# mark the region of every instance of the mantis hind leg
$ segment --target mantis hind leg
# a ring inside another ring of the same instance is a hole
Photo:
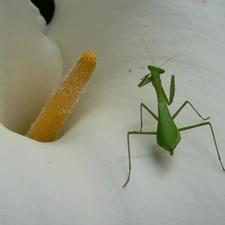
[[[222,162],[219,150],[217,144],[213,128],[210,122],[205,122],[203,123],[202,123],[194,125],[181,128],[177,129],[180,131],[183,131],[199,127],[203,126],[208,125],[210,126],[211,132],[214,142],[218,158],[220,163],[223,170],[225,171],[225,169]]]
[[[201,115],[196,109],[189,101],[185,101],[181,106],[172,117],[174,119],[186,105],[189,104],[192,108],[198,115],[202,120],[206,120],[210,118],[211,117],[203,118]]]
[[[128,151],[128,155],[129,171],[128,176],[126,181],[124,185],[123,184],[123,188],[127,185],[130,179],[131,171],[131,161],[130,146],[130,142],[129,137],[131,134],[136,135],[157,135],[157,132],[143,132],[133,131],[129,131],[127,134],[127,141]]]
[[[140,118],[141,124],[140,133],[142,131],[143,123],[143,112],[142,114],[143,111],[142,110],[143,108],[146,109],[147,113],[148,111],[150,115],[151,114],[158,122],[158,117],[143,103],[141,103],[140,106]]]

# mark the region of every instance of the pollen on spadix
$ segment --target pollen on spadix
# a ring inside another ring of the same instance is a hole
[[[84,91],[85,87],[94,71],[96,67],[97,63],[97,59],[96,55],[92,52],[85,52],[80,58],[74,66],[65,77],[62,81],[58,88],[50,100],[46,105],[30,129],[27,133],[26,136],[32,139],[42,142],[51,142],[56,140],[59,134],[59,132],[67,117],[74,105],[78,100],[80,95]]]

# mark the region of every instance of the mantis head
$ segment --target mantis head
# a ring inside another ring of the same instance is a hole
[[[155,76],[159,76],[161,74],[165,72],[165,70],[161,68],[149,65],[148,68],[150,71],[150,73],[144,76],[141,80],[142,80],[138,85],[138,87],[141,87],[151,82],[153,81],[151,80],[153,80]]]

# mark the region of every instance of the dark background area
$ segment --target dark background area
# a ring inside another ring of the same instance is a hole
[[[46,20],[46,24],[49,24],[51,22],[54,15],[55,9],[55,5],[54,0],[29,0],[38,8],[39,8],[40,13],[44,18]]]

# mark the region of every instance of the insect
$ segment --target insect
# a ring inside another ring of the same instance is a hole
[[[202,120],[206,120],[211,117],[203,118],[201,115],[196,109],[189,101],[185,101],[175,113],[174,115],[171,115],[168,108],[168,105],[171,105],[173,101],[175,92],[175,76],[171,75],[170,90],[169,100],[164,90],[161,80],[160,75],[166,71],[160,67],[156,67],[153,59],[150,53],[147,48],[147,50],[153,62],[154,66],[150,65],[148,67],[150,73],[144,76],[141,80],[137,87],[142,87],[150,83],[151,83],[155,89],[157,97],[158,107],[158,116],[155,114],[143,103],[140,104],[140,118],[141,126],[140,131],[129,131],[127,134],[128,156],[129,162],[129,170],[128,177],[123,187],[124,188],[129,181],[131,173],[131,165],[130,142],[130,135],[156,135],[157,144],[168,152],[172,157],[174,153],[174,150],[181,139],[180,132],[183,131],[199,127],[209,125],[211,132],[214,142],[218,158],[222,168],[225,171],[220,155],[212,125],[210,122],[204,122],[197,124],[180,128],[177,127],[174,121],[175,118],[188,103],[192,108]],[[149,132],[142,132],[143,123],[142,114],[143,108],[158,122],[157,131]],[[142,36],[140,35],[144,43],[146,48],[147,47]],[[180,53],[173,57],[173,58],[180,54]]]

